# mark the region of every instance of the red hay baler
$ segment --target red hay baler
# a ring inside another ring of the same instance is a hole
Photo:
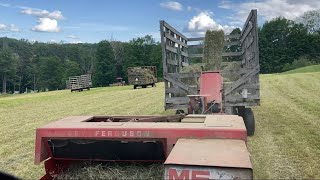
[[[68,117],[63,119],[46,125],[37,129],[36,134],[35,161],[36,165],[45,160],[45,167],[46,173],[42,179],[51,179],[68,167],[70,164],[85,160],[94,161],[122,161],[145,162],[164,162],[165,170],[164,179],[252,179],[252,167],[248,151],[246,147],[247,135],[247,131],[243,120],[240,116],[234,115],[226,115],[221,112],[214,115],[197,114],[165,116],[80,116]],[[213,102],[219,103],[221,99],[221,93],[219,84],[221,84],[221,77],[219,72],[205,72],[201,74],[201,83],[200,94],[202,106],[208,108],[203,108],[203,111],[207,111]],[[216,89],[205,85],[207,83],[217,83]],[[189,110],[194,111],[192,106],[191,99]]]
[[[252,111],[246,106],[255,106],[260,104],[259,81],[259,60],[257,28],[257,10],[252,10],[249,15],[241,34],[227,35],[225,45],[230,46],[239,45],[243,50],[239,52],[227,52],[223,56],[239,56],[241,61],[239,62],[241,67],[238,71],[238,79],[228,84],[223,82],[222,74],[227,72],[221,71],[201,72],[199,75],[179,72],[183,66],[187,66],[189,57],[202,57],[198,54],[191,56],[186,49],[193,47],[187,44],[188,41],[197,41],[204,38],[187,38],[164,21],[160,21],[160,25],[165,91],[165,109],[178,109],[178,114],[170,116],[77,116],[69,117],[53,122],[36,129],[35,164],[39,164],[44,161],[46,174],[41,179],[52,179],[62,172],[72,164],[82,161],[115,161],[150,162],[163,162],[165,171],[164,178],[169,180],[180,179],[188,180],[193,179],[253,179],[253,171],[249,153],[247,149],[247,135],[254,135],[254,117]],[[199,92],[194,86],[183,82],[183,78],[199,76],[200,82]],[[184,114],[180,108],[186,108],[189,115]],[[194,45],[195,49],[202,45]]]

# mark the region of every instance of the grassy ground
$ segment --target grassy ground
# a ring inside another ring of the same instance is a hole
[[[308,66],[292,70],[288,71],[287,71],[281,74],[286,74],[299,73],[314,72],[320,72],[320,65],[311,65],[313,66]]]
[[[256,135],[249,138],[248,146],[251,153],[254,169],[254,175],[256,179],[301,178],[320,178],[320,108],[320,73],[301,73],[301,74],[261,75],[261,106],[254,108],[256,119]],[[163,108],[164,96],[164,87],[161,83],[155,88],[133,90],[132,86],[101,88],[97,88],[79,93],[71,93],[67,91],[58,91],[34,94],[17,95],[6,97],[0,97],[0,115],[1,119],[0,136],[0,171],[7,172],[26,179],[33,179],[41,177],[44,173],[43,166],[33,166],[35,132],[35,128],[63,117],[71,115],[104,115],[121,114],[125,115],[142,114],[169,114],[173,112],[164,112]]]

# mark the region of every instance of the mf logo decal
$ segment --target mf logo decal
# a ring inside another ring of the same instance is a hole
[[[148,131],[128,131],[125,130],[121,131],[95,131],[95,136],[98,137],[150,137],[150,132]]]
[[[242,179],[239,177],[234,176],[231,174],[229,174],[222,170],[206,169],[200,169],[192,168],[188,169],[184,168],[169,168],[166,173],[167,175],[166,179],[167,178],[169,180],[206,180],[229,179]]]
[[[210,171],[206,170],[191,170],[185,169],[180,171],[180,173],[178,173],[176,169],[169,169],[168,176],[169,174],[169,180],[209,180],[210,178]]]

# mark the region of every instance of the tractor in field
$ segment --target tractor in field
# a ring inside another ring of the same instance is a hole
[[[157,82],[157,70],[155,66],[143,66],[139,67],[130,67],[127,69],[128,75],[128,82],[129,84],[134,86],[134,90],[135,89],[138,87],[146,88],[146,87],[150,86],[154,87],[156,82]]]
[[[220,71],[206,71],[198,74],[184,73],[179,72],[182,66],[188,66],[189,58],[201,57],[201,54],[189,54],[188,48],[201,48],[201,45],[188,45],[188,41],[196,41],[203,40],[203,37],[197,38],[187,38],[164,21],[160,21],[160,28],[162,48],[165,90],[165,109],[178,109],[179,114],[168,116],[77,116],[67,117],[55,122],[50,123],[36,129],[35,164],[40,164],[43,160],[46,172],[42,179],[53,179],[57,174],[61,173],[72,164],[83,160],[100,161],[164,162],[164,179],[172,180],[177,179],[253,179],[253,171],[249,153],[246,144],[248,135],[254,135],[254,123],[253,112],[246,107],[259,105],[259,61],[257,25],[257,10],[252,10],[249,15],[241,34],[225,36],[226,46],[241,45],[241,52],[226,52],[223,56],[239,56],[241,66],[239,78],[233,82],[224,83],[223,76],[226,72]],[[199,87],[186,83],[183,79],[197,76],[200,80]],[[238,41],[228,41],[231,37]]]

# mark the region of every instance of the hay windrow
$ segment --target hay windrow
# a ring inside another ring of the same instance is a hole
[[[143,164],[131,163],[123,164],[111,163],[101,164],[95,163],[97,164],[93,164],[86,162],[88,163],[77,164],[70,167],[69,169],[55,177],[55,180],[62,180],[66,179],[75,180],[98,180],[102,179],[111,180],[135,180],[148,179],[152,180],[163,179],[164,171],[163,164]]]

